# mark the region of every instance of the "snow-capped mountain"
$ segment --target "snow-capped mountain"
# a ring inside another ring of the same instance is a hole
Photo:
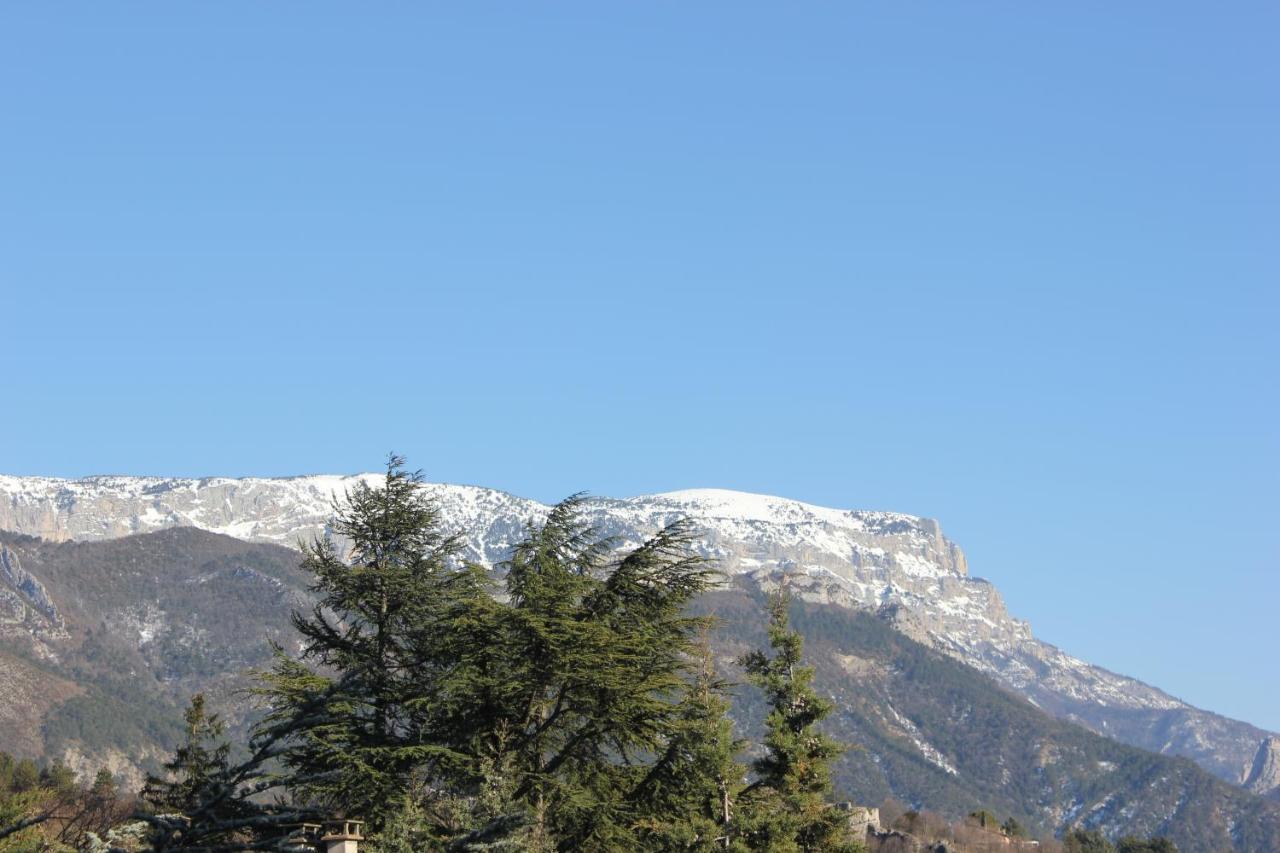
[[[591,521],[601,532],[635,543],[675,519],[689,518],[700,532],[700,549],[727,574],[749,574],[768,587],[785,575],[793,592],[807,599],[876,610],[903,632],[985,672],[1049,712],[1146,749],[1190,757],[1219,776],[1239,785],[1251,774],[1259,746],[1269,734],[1249,725],[1197,709],[1143,683],[1089,664],[1035,638],[1027,622],[1010,616],[998,591],[987,581],[970,575],[962,550],[944,536],[936,521],[896,513],[831,509],[780,498],[713,489],[699,489],[622,499],[592,498],[585,504]],[[0,476],[0,529],[56,540],[107,539],[189,525],[247,540],[289,546],[326,532],[335,501],[359,481],[377,485],[381,474],[310,476],[280,479],[174,479],[114,476],[79,479]],[[544,504],[482,487],[430,484],[426,490],[438,501],[447,525],[465,534],[469,558],[491,566],[500,561],[530,521],[538,521],[550,508]]]

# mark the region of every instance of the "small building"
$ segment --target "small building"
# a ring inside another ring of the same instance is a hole
[[[880,816],[878,808],[857,805],[851,802],[839,803],[838,808],[846,813],[849,831],[853,838],[861,840],[869,833],[880,832]]]
[[[320,839],[322,846],[323,853],[358,853],[359,847],[359,842],[364,840],[362,834],[363,822],[354,820],[335,821]]]

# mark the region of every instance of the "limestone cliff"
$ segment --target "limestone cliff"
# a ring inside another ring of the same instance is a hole
[[[1272,735],[1266,738],[1261,742],[1251,764],[1247,769],[1243,784],[1247,790],[1264,795],[1280,790],[1280,737]]]

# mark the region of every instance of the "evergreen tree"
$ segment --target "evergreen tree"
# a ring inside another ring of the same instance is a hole
[[[155,853],[184,850],[212,853],[268,849],[281,853],[303,853],[314,848],[302,835],[301,823],[331,818],[284,796],[287,778],[277,771],[276,762],[304,731],[303,725],[325,720],[331,693],[322,692],[295,707],[295,715],[278,723],[262,723],[247,744],[248,757],[232,764],[230,747],[222,738],[224,726],[217,716],[205,713],[203,695],[194,697],[186,715],[187,732],[173,759],[165,764],[169,779],[149,777],[143,795],[158,811],[137,815],[149,826],[150,842]]]
[[[367,845],[370,853],[419,853],[437,846],[430,829],[430,822],[419,802],[419,798],[408,792],[402,799],[398,810],[388,816],[380,833]]]
[[[115,799],[117,792],[117,786],[115,776],[106,768],[102,768],[97,773],[89,792],[92,797],[99,800],[106,800]]]
[[[206,800],[220,775],[227,771],[231,747],[230,743],[224,740],[225,725],[218,715],[207,713],[203,694],[197,693],[192,698],[184,715],[185,725],[185,740],[178,746],[173,757],[163,765],[169,779],[149,775],[142,792],[143,798],[158,810],[183,814],[190,812]],[[101,772],[97,781],[114,786],[114,779],[103,780]]]
[[[649,813],[645,804],[662,774],[653,774],[656,757],[665,756],[671,740],[690,735],[689,669],[697,654],[696,638],[707,622],[684,614],[689,601],[708,586],[713,572],[689,551],[690,531],[683,523],[671,526],[630,552],[615,557],[612,542],[597,535],[581,518],[581,499],[576,496],[556,506],[542,525],[531,528],[505,565],[509,604],[492,612],[496,620],[476,623],[477,641],[466,643],[474,681],[466,692],[478,698],[469,727],[480,738],[469,750],[507,768],[512,782],[507,800],[523,815],[525,847],[567,850],[640,849],[637,833]]]
[[[1177,853],[1177,848],[1169,839],[1162,837],[1155,837],[1147,840],[1143,840],[1133,836],[1127,836],[1120,839],[1116,845],[1116,853]]]
[[[1011,816],[1001,825],[1001,829],[1005,835],[1011,838],[1021,839],[1027,837],[1027,831],[1015,818]]]
[[[421,494],[421,473],[404,471],[404,459],[391,455],[381,487],[358,484],[335,509],[334,534],[349,545],[349,559],[343,559],[333,538],[317,539],[304,547],[303,568],[314,574],[319,600],[309,614],[294,613],[293,622],[303,639],[303,661],[292,660],[277,649],[275,668],[264,676],[261,693],[272,707],[264,725],[292,727],[297,732],[284,759],[290,770],[294,794],[317,807],[364,817],[375,833],[417,779],[447,773],[464,758],[444,744],[450,739],[437,730],[435,716],[450,703],[441,696],[454,660],[451,623],[459,604],[473,599],[485,583],[481,571],[453,566],[460,540],[441,531],[437,506]],[[298,709],[309,706],[325,695],[325,712],[310,720],[298,717]]]
[[[76,786],[76,777],[74,772],[59,759],[55,759],[53,763],[47,766],[41,773],[41,784],[46,787],[62,794],[70,793]]]
[[[34,788],[26,791],[8,796],[0,796],[0,849],[8,853],[37,853],[51,848],[43,836],[41,825],[51,818],[53,813],[49,806],[47,792]]]
[[[753,683],[764,691],[771,710],[766,718],[765,754],[752,764],[757,777],[741,797],[744,838],[751,848],[782,853],[789,851],[837,851],[858,849],[859,845],[850,839],[844,815],[827,801],[831,791],[831,764],[844,748],[815,727],[832,712],[832,704],[818,695],[812,686],[814,669],[802,665],[802,637],[788,626],[789,597],[781,591],[771,596],[768,634],[773,656],[754,650],[739,661]]]
[[[12,789],[17,792],[29,791],[37,787],[40,781],[40,773],[36,764],[31,758],[25,758],[20,760],[14,765],[11,782]]]
[[[1074,829],[1065,833],[1063,837],[1063,845],[1064,853],[1115,853],[1115,847],[1099,830]]]
[[[736,758],[744,743],[733,736],[733,725],[727,715],[729,704],[724,694],[727,686],[716,674],[709,646],[704,636],[700,656],[701,668],[683,703],[680,729],[669,739],[665,751],[655,763],[645,781],[635,792],[643,817],[639,823],[645,849],[659,851],[718,851],[743,848],[734,831],[735,800],[744,783],[745,769]]]

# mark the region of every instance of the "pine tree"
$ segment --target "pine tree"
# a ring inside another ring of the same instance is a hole
[[[367,846],[370,853],[420,853],[436,846],[430,828],[430,821],[420,805],[418,798],[408,792],[402,799],[398,810],[389,815],[376,839],[372,840]]]
[[[709,585],[713,573],[689,548],[691,533],[685,524],[672,525],[630,552],[621,552],[582,521],[580,496],[554,506],[544,523],[532,525],[501,568],[506,574],[507,601],[476,602],[452,627],[457,661],[444,697],[454,702],[446,729],[467,737],[451,745],[471,758],[471,777],[458,790],[467,801],[471,829],[450,841],[458,849],[480,849],[480,845],[507,845],[506,849],[537,850],[644,849],[639,840],[640,826],[653,812],[647,805],[654,764],[675,738],[690,737],[687,700],[703,620],[685,615],[688,602]]]
[[[334,534],[349,543],[349,559],[343,559],[333,538],[317,539],[304,547],[303,568],[313,573],[319,600],[309,614],[294,613],[293,622],[303,639],[303,661],[293,660],[277,649],[275,669],[263,675],[262,694],[272,709],[264,724],[291,727],[299,731],[283,759],[290,769],[294,795],[320,808],[364,817],[375,833],[417,779],[448,773],[464,759],[438,730],[436,715],[449,704],[441,695],[455,660],[451,625],[460,604],[473,600],[485,583],[479,569],[454,566],[460,540],[441,531],[437,506],[422,495],[422,474],[404,470],[404,459],[391,455],[381,488],[359,483],[335,509]],[[298,710],[326,694],[325,713],[310,721],[297,718]]]
[[[162,766],[169,778],[148,775],[142,794],[143,798],[159,810],[182,814],[197,808],[208,796],[218,777],[227,771],[231,747],[230,743],[224,740],[225,725],[218,715],[207,713],[203,694],[197,693],[192,698],[184,715],[185,737],[172,758]],[[115,785],[112,778],[103,779],[101,772],[96,783]]]
[[[23,792],[31,790],[38,786],[40,782],[40,773],[36,764],[31,758],[24,758],[17,762],[14,767],[11,784],[14,791]]]
[[[1116,853],[1177,853],[1177,847],[1169,839],[1162,837],[1155,837],[1145,840],[1132,836],[1126,836],[1119,839],[1116,844]]]
[[[733,724],[728,717],[727,684],[717,676],[706,636],[699,651],[700,669],[683,702],[679,729],[668,741],[665,750],[633,794],[643,815],[639,823],[645,849],[659,851],[718,851],[743,849],[735,834],[734,811],[736,796],[743,786],[746,771],[736,758],[745,743],[733,736]]]
[[[1066,853],[1115,853],[1115,847],[1099,830],[1086,830],[1077,828],[1066,832],[1063,837],[1063,848]]]
[[[504,770],[506,814],[493,817],[492,825],[515,818],[524,824],[503,837],[521,837],[522,849],[596,850],[643,849],[637,835],[650,810],[644,804],[656,756],[663,756],[672,740],[688,736],[690,665],[696,658],[696,638],[706,621],[685,615],[688,603],[709,584],[713,572],[689,550],[690,530],[677,523],[630,552],[616,555],[612,541],[598,536],[581,518],[581,498],[574,497],[554,507],[543,524],[532,527],[504,566],[509,600],[469,626],[465,667],[475,681],[459,692],[476,698],[457,725],[476,734],[469,752]]]
[[[790,851],[835,851],[859,849],[849,837],[845,817],[827,801],[831,791],[831,763],[843,750],[842,746],[815,728],[834,708],[813,690],[814,669],[802,665],[802,637],[788,626],[789,597],[781,592],[770,597],[769,639],[774,656],[755,650],[739,660],[751,681],[764,692],[771,708],[766,720],[765,754],[752,764],[757,777],[741,797],[743,836],[751,848],[783,853]]]
[[[115,799],[117,792],[117,782],[111,771],[104,767],[99,770],[90,789],[90,797],[101,800]]]
[[[1027,831],[1015,818],[1011,816],[1001,826],[1002,831],[1007,837],[1021,839],[1027,837]]]
[[[49,846],[39,827],[54,816],[54,809],[50,806],[48,793],[37,788],[0,797],[0,849],[10,853],[29,853],[46,850]]]
[[[272,850],[281,853],[304,853],[313,849],[299,825],[336,816],[314,810],[285,796],[291,777],[278,773],[277,761],[307,729],[326,719],[333,692],[321,692],[296,706],[294,715],[275,723],[263,722],[247,743],[247,756],[233,764],[229,745],[222,738],[224,726],[217,716],[206,714],[202,695],[194,697],[186,715],[187,735],[166,767],[169,779],[149,777],[143,795],[158,811],[138,815],[149,827],[151,849],[158,853],[186,850],[214,853],[251,850]]]
[[[41,773],[41,784],[62,794],[67,794],[73,791],[76,785],[76,777],[74,772],[59,759],[55,759],[53,763],[47,766]]]

